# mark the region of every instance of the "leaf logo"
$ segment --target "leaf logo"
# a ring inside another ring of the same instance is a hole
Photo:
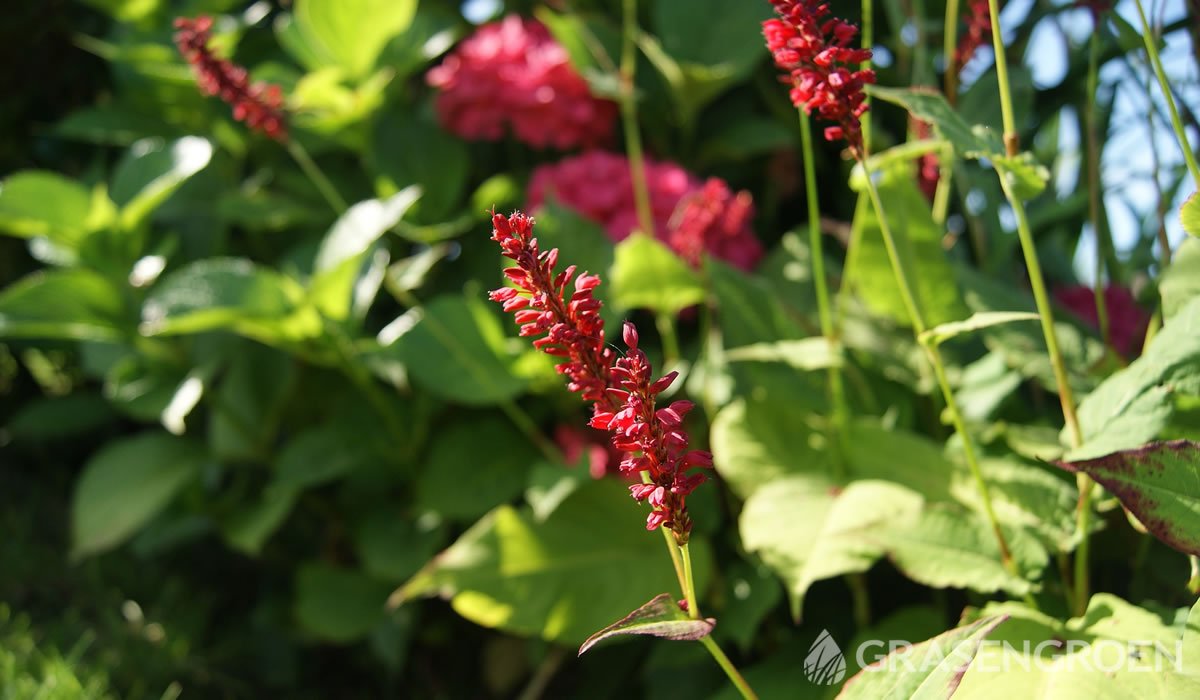
[[[827,630],[823,630],[811,646],[804,662],[804,672],[807,679],[812,682],[821,685],[832,685],[838,683],[844,678],[846,670],[846,661],[839,646]]]

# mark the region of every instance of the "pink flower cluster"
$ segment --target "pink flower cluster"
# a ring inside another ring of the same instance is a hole
[[[442,126],[462,138],[498,141],[510,130],[518,141],[537,148],[552,147],[563,149],[601,145],[611,140],[617,115],[616,103],[592,97],[586,82],[570,65],[567,51],[552,38],[546,27],[536,20],[510,15],[499,21],[481,26],[426,75],[427,83],[437,89],[436,107]]]
[[[980,47],[990,41],[992,28],[988,0],[971,0],[971,4],[965,16],[966,24],[966,30],[961,37],[955,52],[954,65],[959,69],[968,63]]]
[[[181,54],[193,68],[200,88],[205,94],[216,96],[233,107],[233,118],[245,123],[248,127],[278,141],[286,141],[288,136],[286,121],[282,109],[283,97],[279,86],[260,83],[250,84],[246,69],[229,61],[217,58],[208,47],[213,22],[210,17],[203,16],[196,18],[176,18],[174,25],[177,30],[174,40]]]
[[[1138,304],[1129,289],[1119,286],[1105,286],[1104,297],[1109,330],[1109,339],[1114,349],[1124,357],[1131,358],[1140,354],[1149,322],[1149,314]],[[1060,304],[1095,328],[1099,330],[1099,319],[1094,290],[1088,286],[1076,285],[1060,288],[1054,291],[1054,297]]]
[[[727,185],[715,178],[705,183],[677,164],[646,159],[645,167],[651,212],[656,236],[693,264],[698,263],[700,251],[705,251],[744,270],[750,270],[762,256],[763,250],[750,225],[754,212],[749,192],[731,193]],[[555,163],[539,166],[534,171],[528,188],[527,207],[533,210],[551,198],[604,227],[612,241],[621,241],[639,227],[629,160],[622,155],[599,151],[590,151]]]
[[[592,294],[601,279],[586,273],[577,275],[573,265],[555,274],[558,250],[541,251],[533,234],[534,220],[519,212],[507,217],[494,213],[492,239],[500,244],[503,255],[517,262],[504,273],[515,286],[495,290],[488,296],[514,315],[522,336],[535,337],[534,346],[549,354],[565,359],[555,369],[569,378],[568,387],[593,403],[592,427],[610,432],[613,446],[624,453],[619,469],[624,476],[645,476],[644,481],[630,486],[631,496],[652,506],[646,529],[670,528],[679,544],[687,543],[692,525],[684,499],[706,478],[703,472],[689,474],[689,469],[712,466],[710,453],[688,449],[689,438],[681,423],[693,406],[689,401],[676,401],[660,409],[656,399],[677,377],[676,371],[654,380],[653,370],[644,352],[639,349],[637,329],[627,321],[622,332],[628,351],[620,358],[605,344],[603,322],[598,313],[601,304]]]
[[[836,124],[825,129],[826,140],[834,141],[845,138],[856,158],[862,156],[863,148],[860,118],[867,110],[863,85],[875,82],[875,73],[870,70],[857,70],[855,66],[871,59],[871,50],[850,47],[857,34],[857,27],[840,19],[829,17],[829,4],[820,0],[770,0],[779,18],[766,20],[763,24],[763,33],[777,67],[789,73],[784,82],[792,84],[791,101],[811,115],[815,110],[822,119]]]

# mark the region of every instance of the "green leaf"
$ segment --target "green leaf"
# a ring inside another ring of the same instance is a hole
[[[808,422],[812,417],[805,408],[782,400],[760,400],[748,398],[735,400],[717,413],[711,428],[710,443],[716,470],[739,498],[747,499],[761,486],[782,477],[801,472],[820,472],[829,462],[828,450],[819,446],[819,434]]]
[[[104,552],[124,542],[167,506],[182,489],[198,475],[206,453],[195,443],[161,433],[146,432],[133,437],[112,440],[87,462],[75,486],[72,502],[72,557],[78,557]]]
[[[699,303],[705,299],[705,290],[699,275],[663,244],[644,234],[636,233],[617,244],[612,270],[610,274],[612,303],[625,310],[643,308],[665,314],[677,314],[680,310]]]
[[[1012,187],[1013,192],[1019,199],[1028,200],[1037,196],[1044,190],[1051,177],[1050,171],[1044,166],[1037,162],[1031,153],[1025,152],[1016,157],[992,156],[990,159],[999,176],[1006,179]]]
[[[1059,462],[1060,466],[1073,472],[1084,472],[1110,491],[1156,537],[1176,550],[1193,555],[1200,555],[1200,444],[1185,440],[1152,443],[1136,449],[1119,451],[1102,457],[1079,461]]]
[[[881,481],[855,481],[843,490],[820,476],[794,476],[772,481],[757,489],[745,503],[738,523],[743,545],[748,551],[758,553],[787,583],[794,617],[799,619],[807,591],[814,582],[843,574],[866,571],[886,551],[869,536],[875,529],[902,527],[905,521],[915,518],[922,506],[922,498],[916,493],[899,485]]]
[[[1185,239],[1173,255],[1171,264],[1163,273],[1158,285],[1162,300],[1163,322],[1170,322],[1172,318],[1192,300],[1200,296],[1200,240]]]
[[[268,489],[257,499],[248,503],[239,504],[238,508],[223,519],[221,523],[221,530],[227,542],[236,550],[251,556],[257,556],[269,538],[283,523],[292,510],[297,496],[295,492],[273,489]]]
[[[945,323],[929,329],[922,333],[919,338],[921,343],[929,345],[939,345],[962,334],[967,333],[997,325],[1021,321],[1039,320],[1039,314],[1030,312],[1010,311],[1012,312],[977,312],[965,320]]]
[[[588,637],[579,649],[577,656],[581,656],[599,642],[615,636],[628,635],[644,635],[677,641],[691,641],[698,640],[710,634],[715,624],[714,618],[694,619],[682,610],[670,594],[662,592],[621,619]]]
[[[122,22],[137,23],[158,11],[162,4],[162,0],[82,0],[83,3],[103,12],[115,19]]]
[[[1180,217],[1183,228],[1188,234],[1196,237],[1200,237],[1200,194],[1194,192],[1183,204],[1180,211]]]
[[[361,443],[355,442],[352,434],[334,425],[327,425],[306,430],[296,435],[279,452],[274,465],[275,475],[270,488],[278,492],[293,492],[313,487],[342,477],[363,465],[366,458]]]
[[[1020,576],[1011,573],[1004,567],[994,532],[982,516],[947,504],[927,507],[916,520],[885,529],[877,529],[871,536],[884,548],[889,558],[897,568],[914,581],[935,588],[964,588],[984,593],[1004,591],[1013,595],[1025,595],[1036,588],[1031,580],[1039,576],[1048,556],[1041,544],[1022,530],[1006,528],[1004,534]]]
[[[324,315],[335,320],[345,319],[350,313],[355,281],[371,249],[386,232],[396,225],[422,194],[419,187],[408,187],[385,200],[367,200],[354,205],[341,215],[322,240],[314,261],[314,273],[309,285],[309,296]]]
[[[352,79],[361,79],[371,72],[381,51],[392,38],[408,29],[413,20],[417,4],[416,0],[295,0],[294,18],[297,31],[309,50],[325,64],[338,66]]]
[[[133,319],[126,318],[120,291],[102,276],[85,269],[65,269],[32,273],[0,292],[0,337],[112,341],[120,338],[132,329]]]
[[[964,157],[975,158],[982,156],[992,157],[1003,153],[1005,149],[998,136],[990,130],[973,128],[949,105],[941,93],[928,88],[888,88],[871,85],[866,88],[870,96],[901,106],[914,116],[932,125],[939,136],[951,142],[958,153]],[[884,201],[889,201],[885,196]]]
[[[398,512],[391,504],[370,510],[357,524],[354,530],[354,547],[359,559],[367,573],[379,579],[395,583],[402,582],[414,574],[431,559],[442,542],[444,528],[426,525],[425,519],[415,519]]]
[[[532,515],[504,505],[489,513],[394,594],[390,603],[397,605],[419,596],[440,595],[450,598],[452,606],[461,616],[481,625],[520,635],[533,635],[564,644],[581,644],[591,633],[644,602],[647,591],[670,590],[678,585],[668,558],[663,556],[661,535],[644,531],[645,508],[636,505],[621,485],[603,479],[579,488],[542,523],[536,522]],[[702,539],[692,536],[691,549],[698,592],[704,590],[709,566],[709,552]]]
[[[229,364],[212,398],[207,433],[210,448],[215,457],[230,461],[257,460],[273,442],[282,412],[296,380],[296,362],[282,352],[251,342],[238,340],[229,354]]]
[[[474,520],[493,508],[518,496],[524,490],[530,469],[539,459],[539,451],[507,420],[499,417],[487,416],[454,423],[443,428],[426,458],[417,485],[417,505],[431,510],[444,518]],[[470,489],[462,486],[471,483]]]
[[[108,224],[112,214],[111,204],[102,189],[92,194],[79,183],[52,172],[38,171],[22,171],[8,177],[0,185],[0,231],[22,237],[43,236],[56,245],[73,250],[89,232]]]
[[[435,395],[469,405],[490,405],[513,398],[525,389],[526,381],[515,372],[515,357],[507,352],[508,343],[495,312],[483,300],[461,296],[441,296],[428,303],[413,317],[416,325],[379,351],[381,355],[398,357],[407,366],[414,380]]]
[[[313,310],[300,307],[304,292],[296,282],[270,269],[258,266],[245,258],[210,258],[193,263],[168,275],[151,290],[143,304],[141,332],[152,335],[188,334],[221,329],[228,330],[271,344],[282,344],[316,336],[320,331],[320,323]]]
[[[765,2],[727,2],[723,0],[695,0],[686,3],[670,2],[657,2],[652,5],[653,25],[665,51],[678,63],[729,67],[733,81],[739,79],[766,57],[762,47],[762,22],[773,14]]]
[[[874,173],[898,253],[926,325],[931,326],[961,319],[966,314],[950,263],[942,246],[943,231],[933,220],[930,205],[918,188],[911,164],[901,162],[896,168]],[[906,325],[911,323],[897,283],[875,210],[867,194],[863,192],[859,199],[853,224],[856,233],[862,237],[847,274],[846,283],[852,286],[872,311]]]
[[[898,700],[916,698],[922,700],[942,700],[954,696],[964,675],[982,647],[984,641],[1000,625],[1008,619],[1006,615],[997,615],[949,631],[923,642],[896,650],[880,661],[864,669],[847,681],[838,697],[842,699]]]
[[[403,110],[393,110],[381,115],[375,126],[373,142],[369,154],[372,169],[388,187],[396,189],[416,185],[424,195],[416,208],[419,221],[429,223],[442,221],[457,213],[466,189],[470,158],[466,143],[442,130],[429,114],[417,113],[410,108]]]
[[[145,139],[132,145],[126,155],[118,165],[113,177],[111,192],[112,201],[119,207],[119,221],[123,229],[132,230],[139,226],[186,181],[209,164],[213,153],[213,145],[207,140],[199,137],[189,136],[170,142],[164,142],[160,139]]]
[[[814,337],[798,340],[786,340],[767,343],[759,343],[727,350],[725,357],[728,362],[781,362],[799,370],[810,371],[843,365],[844,360],[840,348],[831,344],[828,340],[822,337]]]
[[[1146,351],[1126,368],[1110,376],[1079,404],[1078,416],[1085,440],[1084,444],[1065,455],[1068,462],[1097,457],[1119,451],[1138,447],[1156,438],[1169,421],[1174,411],[1173,394],[1200,395],[1200,368],[1195,360],[1200,353],[1200,298],[1194,298],[1178,311],[1155,337]]]
[[[297,571],[294,607],[296,618],[307,631],[321,639],[337,643],[347,643],[362,637],[385,618],[385,603],[390,585],[371,578],[359,572],[335,567],[324,563],[309,563],[301,566]]]

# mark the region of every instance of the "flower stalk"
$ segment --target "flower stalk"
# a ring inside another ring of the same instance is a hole
[[[1189,171],[1194,182],[1200,187],[1200,166],[1197,162],[1195,154],[1192,150],[1181,118],[1155,42],[1155,35],[1149,23],[1141,0],[1135,0],[1135,5],[1138,11],[1142,29],[1142,36],[1146,50],[1167,106],[1173,127]]]

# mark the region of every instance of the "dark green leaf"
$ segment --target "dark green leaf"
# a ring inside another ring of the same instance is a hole
[[[682,610],[670,594],[664,593],[656,596],[621,619],[590,636],[579,649],[578,655],[581,656],[596,644],[611,637],[625,635],[647,635],[675,641],[691,641],[700,639],[710,634],[715,624],[714,618],[694,619]]]
[[[116,340],[132,330],[133,320],[126,318],[120,291],[102,276],[84,268],[33,273],[0,292],[0,337],[89,340]]]
[[[310,563],[301,566],[297,572],[294,608],[296,618],[307,631],[321,639],[337,643],[348,643],[364,636],[376,625],[384,619],[386,598],[389,586],[356,571],[339,568],[323,563]]]
[[[141,224],[186,181],[209,164],[213,154],[213,146],[207,139],[189,136],[167,143],[159,139],[145,139],[132,145],[126,155],[118,165],[113,177],[111,193],[112,199],[120,209],[119,222],[126,231],[136,228]]]
[[[469,167],[469,154],[465,142],[446,133],[431,117],[410,109],[393,110],[381,115],[375,126],[372,146],[369,151],[373,170],[379,177],[375,185],[395,190],[415,185],[424,194],[416,207],[416,219],[423,223],[442,222],[457,213],[466,187]]]
[[[417,504],[445,518],[471,520],[478,518],[494,507],[517,497],[524,489],[530,469],[539,458],[539,452],[507,419],[491,416],[458,422],[444,427],[425,460],[417,486]]]

